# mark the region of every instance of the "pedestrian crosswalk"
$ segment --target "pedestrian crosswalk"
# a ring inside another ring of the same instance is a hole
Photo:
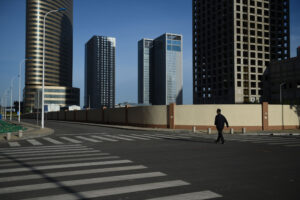
[[[298,136],[282,136],[264,135],[226,135],[224,136],[226,141],[245,142],[253,143],[255,144],[259,144],[278,145],[288,147],[300,147],[300,137]],[[214,140],[218,137],[215,135],[210,135],[203,134],[194,136],[195,137],[206,139]]]
[[[56,144],[54,145],[73,144],[82,144],[88,142],[95,143],[112,142],[110,143],[119,142],[153,141],[166,139],[169,140],[196,140],[200,138],[203,139],[208,139],[212,142],[216,139],[216,135],[196,134],[182,134],[160,133],[153,133],[155,134],[146,133],[136,134],[138,133],[120,134],[98,133],[86,133],[78,135],[64,135],[53,137],[46,137],[33,139],[29,139],[21,141],[14,141],[6,143],[5,145],[11,147],[30,146],[40,146],[49,145]],[[258,144],[278,145],[288,147],[300,147],[300,136],[279,136],[257,135],[235,135],[225,135],[226,141],[247,142]]]
[[[177,200],[181,199],[190,200],[213,199],[222,197],[222,195],[209,190],[194,191],[192,184],[186,181],[174,178],[163,172],[152,170],[144,165],[138,164],[131,160],[121,158],[117,156],[80,144],[63,144],[59,145],[45,146],[14,147],[0,148],[0,199],[55,200],[71,200],[95,198],[100,199],[142,199],[136,197],[137,194],[149,200]],[[77,153],[82,151],[82,155]],[[162,195],[159,194],[163,191]]]
[[[50,145],[55,144],[55,145],[70,144],[81,144],[85,142],[97,143],[108,142],[118,142],[125,141],[129,142],[142,141],[159,140],[166,139],[176,140],[181,139],[191,139],[191,137],[189,136],[183,136],[172,134],[118,134],[98,133],[89,133],[85,134],[77,135],[62,136],[53,138],[51,137],[47,137],[32,139],[28,139],[23,141],[19,141],[9,142],[6,144],[10,147],[14,147],[25,146],[29,145],[36,146]]]

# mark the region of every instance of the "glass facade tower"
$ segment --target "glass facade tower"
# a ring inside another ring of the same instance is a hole
[[[152,65],[152,56],[153,40],[151,39],[143,39],[138,42],[138,103],[141,104],[151,104],[152,102],[152,98],[151,100],[152,94],[152,88],[153,90],[152,83],[152,75],[153,71],[151,67]]]
[[[113,108],[115,104],[115,57],[116,39],[111,37],[99,36],[93,36],[85,45],[85,102],[85,107],[90,108],[101,108],[104,106],[109,108]]]
[[[153,41],[148,39],[142,39],[139,43],[139,59],[138,63],[139,73],[139,103],[144,103],[147,101],[142,101],[142,97],[149,96],[150,104],[157,105],[167,105],[171,103],[182,104],[183,100],[182,66],[182,35],[166,33],[155,39]],[[151,46],[145,46],[145,41],[151,41]],[[149,92],[145,92],[145,85],[149,85]],[[150,80],[147,80],[149,76]],[[144,76],[147,74],[147,77]]]

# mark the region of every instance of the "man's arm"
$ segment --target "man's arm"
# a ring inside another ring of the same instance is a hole
[[[213,124],[217,125],[217,115],[215,118],[215,123]]]
[[[229,125],[227,119],[224,117],[225,122],[227,127],[229,127]]]

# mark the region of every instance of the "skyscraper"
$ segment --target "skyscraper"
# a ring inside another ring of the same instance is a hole
[[[167,105],[171,103],[182,104],[183,100],[183,92],[182,69],[182,36],[177,34],[166,33],[153,40],[147,39],[143,39],[139,41],[138,46],[139,47],[138,66],[139,75],[138,82],[138,91],[139,103],[148,103],[155,105]]]
[[[79,105],[79,88],[72,88],[72,67],[73,35],[73,0],[54,0],[50,1],[42,0],[27,0],[26,17],[26,57],[32,57],[33,59],[26,61],[25,90],[24,100],[27,110],[34,105],[34,98],[38,90],[41,90],[42,85],[43,53],[43,21],[45,14],[49,11],[61,8],[66,8],[66,11],[62,12],[57,12],[49,14],[46,19],[45,48],[45,104],[59,104],[60,106],[75,105]]]
[[[152,98],[151,100],[153,90],[152,79],[152,75],[153,71],[152,66],[152,60],[153,40],[151,39],[143,39],[138,42],[138,103],[141,104],[151,104],[152,102]]]
[[[194,104],[207,103],[241,103],[260,102],[262,95],[262,77],[264,72],[270,61],[287,59],[290,55],[289,46],[289,0],[226,0],[222,1],[216,0],[193,0],[193,100]]]
[[[85,103],[85,107],[90,108],[100,108],[104,106],[109,108],[113,108],[115,104],[115,57],[116,39],[112,37],[98,36],[94,36],[85,44]]]

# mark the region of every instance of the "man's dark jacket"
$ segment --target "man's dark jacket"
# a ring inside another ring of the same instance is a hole
[[[215,124],[217,129],[220,130],[224,128],[224,124],[226,123],[227,127],[229,126],[227,120],[222,114],[218,114],[217,116],[216,114],[215,120]]]

